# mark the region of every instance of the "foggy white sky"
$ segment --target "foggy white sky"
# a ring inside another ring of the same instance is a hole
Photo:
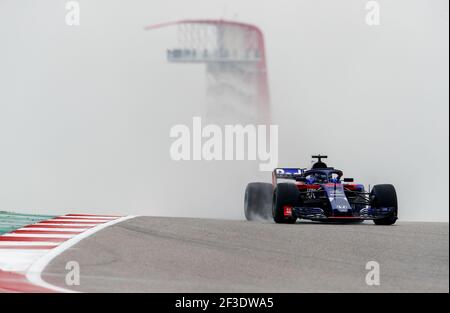
[[[365,1],[294,0],[177,0],[128,1],[110,0],[81,0],[81,25],[75,28],[65,25],[65,0],[0,0],[0,210],[61,214],[69,211],[105,213],[233,218],[243,218],[243,194],[247,181],[270,180],[270,174],[258,172],[256,162],[174,162],[169,159],[169,130],[174,124],[191,122],[194,115],[202,115],[205,98],[204,68],[200,65],[172,65],[165,61],[165,50],[172,42],[168,31],[143,32],[144,25],[185,18],[220,18],[233,19],[258,25],[265,34],[272,99],[273,121],[280,125],[280,166],[307,166],[312,153],[327,153],[330,157],[329,163],[344,170],[346,174],[366,184],[393,183],[397,186],[400,202],[400,218],[404,220],[448,220],[449,205],[448,196],[448,139],[448,0],[399,0],[381,1],[381,26],[370,27],[365,24]]]

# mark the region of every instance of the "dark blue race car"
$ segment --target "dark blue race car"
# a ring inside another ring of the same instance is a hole
[[[389,184],[374,185],[371,190],[366,191],[364,185],[355,183],[352,178],[343,178],[343,171],[327,166],[323,161],[327,156],[313,156],[317,161],[311,169],[295,168],[277,168],[272,173],[273,183],[248,183],[245,194],[245,215],[248,220],[253,220],[273,218],[276,223],[295,223],[297,219],[306,219],[316,221],[335,221],[356,222],[366,220],[373,220],[376,225],[391,225],[396,222],[398,214],[398,205],[395,187]]]

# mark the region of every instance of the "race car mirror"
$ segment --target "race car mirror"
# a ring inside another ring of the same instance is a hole
[[[344,180],[343,181],[347,183],[353,183],[354,182],[354,178],[344,178]]]

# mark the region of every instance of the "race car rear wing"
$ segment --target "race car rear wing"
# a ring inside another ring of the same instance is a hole
[[[305,172],[306,168],[277,168],[273,171],[272,176],[272,180],[274,185],[276,185],[278,179],[286,179],[295,180],[299,177]]]

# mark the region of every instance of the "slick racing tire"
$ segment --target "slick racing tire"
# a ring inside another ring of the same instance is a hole
[[[245,217],[248,221],[263,220],[269,220],[272,216],[271,208],[272,204],[273,185],[269,183],[254,182],[247,185],[245,193],[244,208]]]
[[[389,184],[384,184],[382,185],[375,185],[372,190],[370,195],[371,199],[371,205],[373,208],[392,207],[394,208],[394,212],[390,215],[383,218],[374,220],[375,225],[392,225],[396,222],[397,218],[398,210],[398,204],[396,191],[394,186]]]
[[[276,223],[292,224],[296,222],[297,217],[284,217],[284,207],[289,206],[294,207],[298,203],[299,197],[299,192],[295,184],[287,183],[279,183],[276,188],[273,194],[273,201],[272,212],[273,218]]]

